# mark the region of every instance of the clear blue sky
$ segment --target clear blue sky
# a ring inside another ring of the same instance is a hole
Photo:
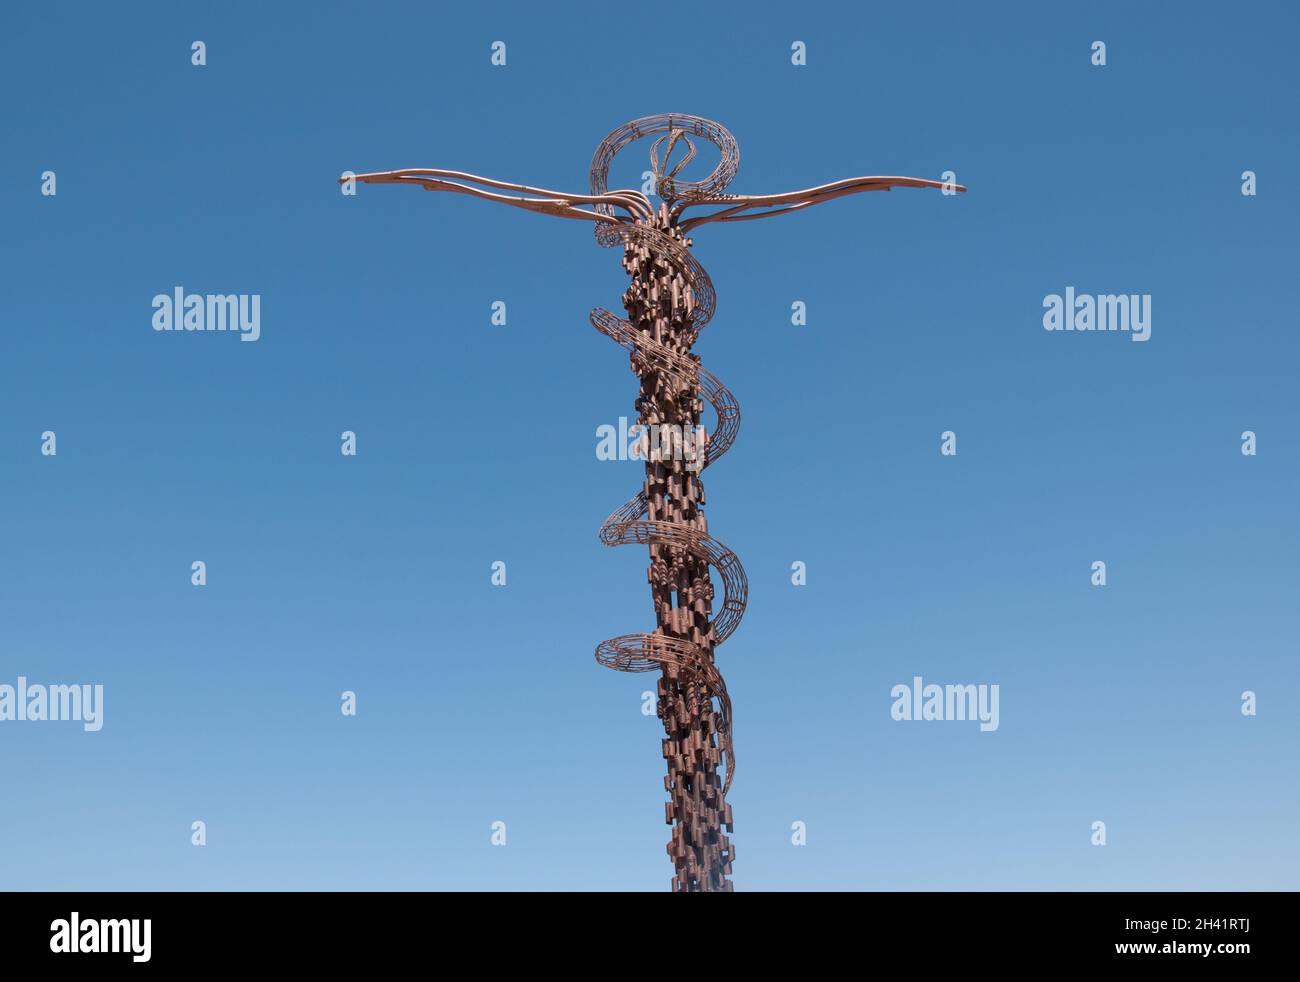
[[[643,551],[601,547],[598,523],[639,486],[638,463],[596,460],[596,427],[633,413],[636,384],[623,353],[586,323],[591,306],[618,308],[625,274],[587,227],[450,195],[374,186],[345,199],[333,183],[341,171],[440,166],[583,192],[594,145],[623,120],[668,110],[701,114],[731,127],[742,150],[734,192],[768,194],[860,174],[957,175],[968,195],[906,190],[848,198],[789,217],[700,229],[695,251],[718,287],[718,312],[696,349],[740,399],[745,422],[734,450],[705,476],[712,531],[739,554],[750,575],[750,612],[718,657],[734,701],[739,768],[733,792],[737,888],[1295,888],[1298,879],[1298,415],[1296,11],[1286,5],[992,5],[593,4],[559,17],[534,4],[133,4],[110,7],[9,3],[0,11],[0,61],[7,91],[0,189],[4,348],[0,371],[0,681],[104,683],[106,724],[0,722],[0,886],[16,888],[667,888],[659,723],[639,710],[653,677],[606,672],[591,657],[598,640],[652,626]],[[153,332],[151,298],[180,285],[192,292],[261,294],[261,340]],[[1043,331],[1043,297],[1065,290],[1152,295],[1152,339]],[[890,720],[890,687],[913,678],[1000,685],[1000,727]],[[617,161],[614,185],[640,184],[645,145]],[[338,453],[343,429],[358,433],[356,458]],[[339,713],[341,691],[359,694],[356,718]],[[507,67],[488,64],[492,41],[507,42]],[[190,586],[192,561],[208,563],[208,586]],[[939,455],[942,431],[958,434],[958,456]],[[1108,563],[1108,586],[1089,585],[1093,561]],[[493,300],[507,301],[507,326],[488,323]],[[208,846],[190,845],[192,821],[208,823]],[[1245,689],[1258,692],[1258,717],[1240,714]],[[40,455],[44,430],[57,432],[58,457]],[[808,65],[790,65],[792,41],[807,42]],[[808,326],[789,324],[794,300],[807,302]],[[1258,455],[1241,455],[1241,431],[1257,432]],[[57,172],[57,197],[39,194],[44,170]],[[1090,65],[1092,41],[1107,42],[1107,66]],[[508,586],[490,585],[494,560],[507,562]],[[1240,194],[1245,169],[1258,173],[1258,196]],[[791,562],[807,563],[808,585],[791,586]],[[207,43],[207,66],[190,65],[192,41]],[[508,846],[488,842],[495,820],[507,822]],[[790,845],[793,821],[807,823],[808,845]]]

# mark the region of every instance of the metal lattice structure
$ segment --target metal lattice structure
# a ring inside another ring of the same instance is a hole
[[[738,626],[746,607],[747,580],[737,555],[709,534],[701,474],[733,445],[740,426],[739,406],[729,390],[702,366],[690,349],[716,309],[712,280],[690,252],[690,231],[705,223],[741,221],[789,213],[842,196],[897,187],[965,188],[909,177],[859,177],[783,194],[747,196],[724,193],[739,168],[739,151],[734,137],[720,123],[675,112],[637,119],[611,132],[597,148],[590,170],[590,195],[570,194],[448,170],[412,169],[354,175],[362,183],[414,184],[425,189],[461,193],[554,216],[592,221],[600,245],[620,248],[631,283],[623,297],[626,319],[598,307],[590,313],[591,325],[630,352],[631,371],[639,378],[638,423],[657,432],[701,433],[704,401],[716,411],[717,427],[703,442],[703,451],[669,440],[652,444],[644,438],[645,482],[641,491],[606,518],[598,533],[603,544],[648,546],[648,575],[656,620],[654,631],[622,635],[599,643],[595,659],[606,667],[629,672],[659,671],[657,713],[666,731],[662,752],[667,761],[665,817],[673,832],[667,849],[675,865],[674,891],[730,891],[732,811],[726,799],[735,771],[731,702],[713,654]],[[657,136],[649,153],[659,207],[639,190],[608,190],[609,167],[620,150],[646,136]],[[708,178],[691,183],[678,177],[697,152],[692,136],[716,146],[721,159]],[[711,571],[722,581],[723,601],[714,616],[715,591]],[[717,210],[688,219],[684,212],[697,206],[717,206]],[[681,160],[669,165],[679,143],[687,148]]]

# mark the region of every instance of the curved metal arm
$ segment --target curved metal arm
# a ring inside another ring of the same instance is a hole
[[[357,174],[351,179],[368,184],[410,184],[433,190],[465,194],[537,212],[563,217],[616,224],[649,217],[654,213],[647,198],[638,191],[618,190],[599,195],[572,194],[523,184],[499,181],[463,172],[437,169],[412,168],[391,171]],[[579,204],[604,205],[623,209],[629,216],[623,218],[575,206]],[[487,191],[483,187],[520,192],[541,197],[514,196]],[[345,183],[348,178],[340,178],[338,183]]]
[[[731,207],[679,223],[684,233],[700,225],[712,222],[742,221],[784,214],[847,195],[872,191],[887,191],[894,187],[913,187],[950,188],[964,193],[967,189],[961,185],[910,177],[886,176],[863,176],[843,180],[812,188],[772,195],[736,195],[722,194],[704,197],[690,197],[679,202],[673,210],[674,217],[680,216],[685,209],[697,205],[719,204]],[[753,214],[742,214],[754,208],[772,209]]]

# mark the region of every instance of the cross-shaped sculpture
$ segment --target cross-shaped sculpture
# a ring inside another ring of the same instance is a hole
[[[591,325],[631,352],[631,368],[641,381],[637,405],[646,473],[644,489],[608,517],[599,531],[604,544],[649,546],[649,581],[657,620],[653,632],[624,635],[599,643],[595,657],[602,665],[622,671],[660,671],[657,712],[667,731],[662,750],[667,762],[665,820],[674,829],[667,849],[675,864],[674,891],[729,891],[734,850],[723,830],[732,832],[732,808],[724,801],[735,771],[730,701],[713,652],[737,628],[746,606],[747,578],[735,554],[708,534],[700,473],[731,447],[739,428],[739,407],[732,395],[689,350],[715,309],[712,281],[690,252],[692,229],[713,222],[736,222],[785,214],[851,194],[902,187],[965,189],[959,185],[906,177],[856,177],[804,190],[770,195],[724,194],[738,168],[739,154],[735,138],[720,123],[674,112],[626,122],[603,139],[591,161],[590,194],[570,194],[448,170],[412,169],[354,175],[362,183],[412,184],[430,190],[462,193],[550,215],[591,221],[601,246],[623,248],[623,264],[632,281],[623,298],[626,320],[598,307],[590,314]],[[650,165],[661,204],[656,208],[641,190],[607,190],[609,167],[618,152],[640,138],[655,135]],[[693,183],[677,177],[696,153],[693,135],[716,146],[721,159],[709,177]],[[718,415],[714,433],[699,442],[704,400]],[[722,581],[723,599],[716,618],[710,566]],[[717,205],[717,210],[687,219],[686,210]],[[670,157],[681,142],[688,150],[671,168]]]

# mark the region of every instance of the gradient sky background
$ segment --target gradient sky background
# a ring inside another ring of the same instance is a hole
[[[0,171],[0,489],[0,679],[105,684],[106,726],[92,735],[74,723],[0,723],[0,887],[27,889],[667,889],[660,724],[639,709],[655,678],[602,671],[591,656],[598,640],[652,626],[643,550],[602,548],[598,524],[640,485],[639,463],[597,461],[595,428],[634,412],[626,355],[586,323],[591,306],[618,307],[626,276],[587,227],[460,197],[377,186],[342,197],[339,172],[433,165],[583,192],[595,144],[625,119],[676,110],[726,124],[742,147],[736,193],[774,193],[859,174],[957,175],[968,195],[909,190],[852,197],[790,217],[700,229],[695,252],[716,283],[719,310],[696,349],[742,402],[740,441],[706,478],[712,532],[739,554],[750,576],[750,611],[718,658],[735,703],[737,889],[1293,888],[1297,886],[1300,415],[1297,404],[1297,13],[1286,5],[934,4],[928,6],[592,4],[558,16],[535,4],[134,4],[109,8],[7,2],[0,13],[0,64],[7,94]],[[192,292],[262,294],[262,340],[153,332],[151,298],[179,285]],[[1153,338],[1044,332],[1042,299],[1065,290],[1152,294]],[[912,678],[1001,685],[1001,724],[892,722],[889,689]],[[619,156],[611,184],[636,187],[647,162],[645,142]],[[940,432],[958,433],[958,457],[939,456]],[[508,67],[489,65],[491,41],[507,41]],[[1109,586],[1089,586],[1092,561],[1108,563]],[[358,457],[339,455],[342,430],[358,433]],[[492,561],[508,562],[508,587],[489,585]],[[189,585],[193,560],[208,562],[208,587]],[[38,193],[43,170],[58,172],[57,198]],[[358,717],[339,714],[344,689],[359,693]],[[1242,170],[1258,172],[1258,197],[1241,196]],[[489,845],[494,820],[508,822],[508,847]],[[808,66],[790,66],[791,41],[807,42]],[[1244,689],[1258,692],[1259,716],[1240,715]],[[57,458],[38,452],[45,429],[58,432]],[[808,303],[808,326],[790,326],[792,301]],[[495,299],[508,302],[508,326],[489,325]],[[1244,429],[1258,433],[1258,457],[1239,453]],[[194,819],[208,823],[207,847],[189,844]],[[190,66],[193,40],[207,42],[208,66]],[[808,846],[790,845],[791,822],[807,822]],[[1108,824],[1107,847],[1089,845],[1094,820]],[[1110,64],[1090,66],[1090,43],[1101,39]],[[807,562],[808,586],[790,585],[793,561]]]

